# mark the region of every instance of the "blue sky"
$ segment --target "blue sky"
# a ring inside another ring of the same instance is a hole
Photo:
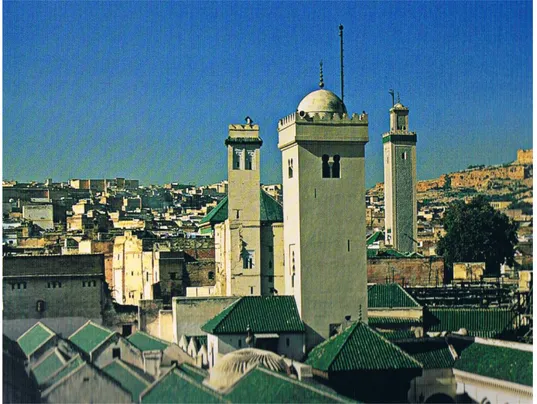
[[[208,2],[21,2],[5,1],[3,7],[3,178],[21,181],[78,178],[139,178],[143,184],[177,181],[204,184],[227,178],[225,142],[228,123],[241,123],[248,114],[261,126],[263,183],[281,182],[281,156],[277,146],[277,121],[295,110],[302,97],[318,87],[318,61],[323,58],[325,87],[339,94],[339,23],[345,26],[345,102],[349,112],[369,112],[369,142],[366,148],[366,181],[368,186],[383,180],[381,133],[388,131],[389,88],[399,91],[402,103],[410,107],[410,129],[418,133],[418,179],[427,179],[474,164],[495,164],[515,160],[517,148],[532,148],[532,2],[522,2]]]

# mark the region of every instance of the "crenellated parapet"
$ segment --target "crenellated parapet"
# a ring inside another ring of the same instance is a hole
[[[259,125],[255,124],[230,124],[228,129],[231,130],[236,130],[255,131],[259,131]]]
[[[354,113],[350,116],[348,114],[332,113],[324,112],[308,113],[301,111],[299,112],[295,112],[283,118],[278,121],[278,129],[282,129],[293,124],[308,124],[315,123],[332,125],[347,124],[368,126],[368,114],[364,112],[360,114]]]

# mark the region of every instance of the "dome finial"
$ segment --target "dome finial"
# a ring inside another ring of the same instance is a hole
[[[321,89],[324,88],[323,71],[323,62],[321,59],[320,64],[320,79],[319,86]]]

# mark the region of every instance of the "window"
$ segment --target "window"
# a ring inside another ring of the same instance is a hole
[[[250,294],[253,295],[254,293],[254,287],[250,287]]]
[[[132,325],[128,324],[124,324],[123,326],[122,324],[122,335],[123,337],[127,337],[131,335],[132,333]]]
[[[177,272],[170,272],[169,275],[170,275],[170,279],[172,280],[176,280],[177,278]]]
[[[121,358],[121,353],[120,348],[113,348],[112,352],[113,356],[113,358]]]
[[[61,282],[48,282],[47,284],[47,288],[61,288],[62,286]]]
[[[208,279],[210,280],[214,280],[214,272],[210,271],[209,273],[208,271]]]
[[[340,178],[340,157],[339,155],[335,155],[333,158],[332,171],[332,178]]]
[[[291,277],[291,285],[294,289],[295,283],[295,275],[293,272],[293,275]]]
[[[243,252],[243,269],[254,269],[255,265],[255,252],[250,250],[247,250]]]
[[[86,287],[86,281],[82,281],[82,286],[85,287]]]
[[[245,156],[245,169],[248,170],[254,170],[255,168],[254,160],[255,158],[255,150],[248,150]]]
[[[273,276],[269,276],[268,279],[269,283],[273,283],[274,281],[274,277]]]
[[[268,248],[269,252],[273,252],[273,246],[268,246]]]
[[[407,152],[403,152],[402,154],[402,158],[403,160],[407,160]]]
[[[242,341],[239,337],[238,342],[238,347],[241,348],[242,346]]]
[[[289,159],[288,162],[288,178],[293,178],[293,159]]]
[[[286,338],[286,346],[289,347],[290,345],[290,338]]]
[[[329,156],[325,154],[322,157],[322,178],[330,178],[330,171]]]
[[[238,170],[242,169],[241,168],[242,163],[243,159],[243,150],[241,149],[234,149],[233,158],[233,169]]]
[[[36,303],[36,311],[39,312],[44,312],[45,308],[45,302],[42,300],[38,300]]]
[[[272,262],[273,261],[269,260],[268,265],[269,269],[272,269]]]

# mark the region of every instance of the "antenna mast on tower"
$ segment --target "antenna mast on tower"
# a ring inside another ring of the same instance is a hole
[[[339,25],[340,46],[340,61],[341,81],[341,97],[342,103],[344,100],[344,75],[343,54],[343,25]]]

